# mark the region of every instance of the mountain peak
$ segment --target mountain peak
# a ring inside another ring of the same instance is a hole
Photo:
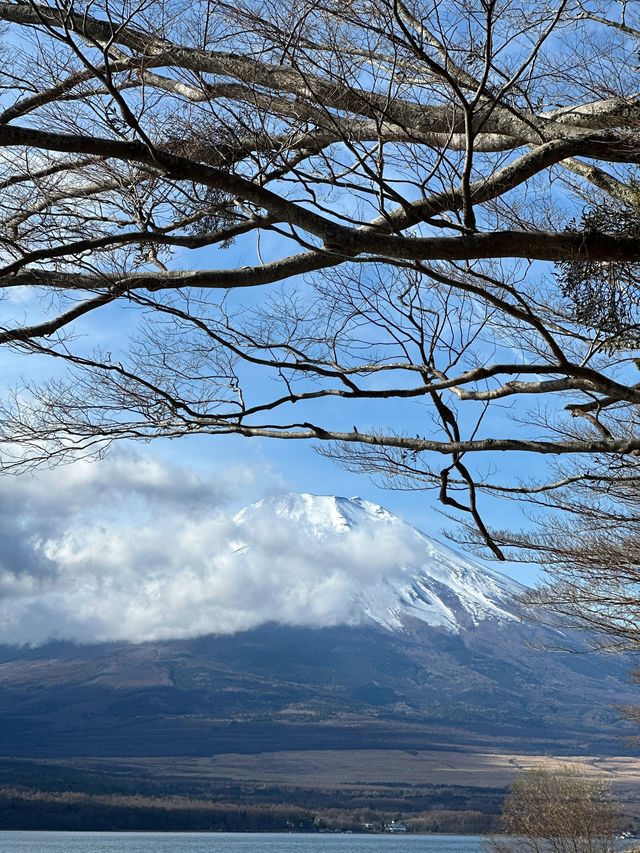
[[[349,497],[306,493],[286,493],[281,495],[265,498],[254,503],[239,512],[234,519],[241,523],[245,523],[251,519],[261,515],[273,514],[277,517],[305,523],[312,534],[321,537],[335,533],[344,533],[360,524],[373,520],[403,522],[381,506],[358,497]]]
[[[519,607],[514,599],[525,589],[520,584],[501,574],[490,570],[431,538],[381,506],[358,497],[289,493],[263,499],[244,509],[234,517],[241,531],[263,525],[283,534],[290,528],[298,538],[306,536],[310,544],[319,543],[335,558],[332,543],[339,549],[338,554],[344,561],[349,559],[348,545],[353,542],[355,555],[361,542],[368,542],[380,554],[389,555],[372,561],[370,577],[353,589],[353,612],[355,621],[372,621],[390,630],[407,630],[411,620],[418,620],[451,634],[472,629],[483,621],[508,622],[519,620]],[[359,564],[353,570],[362,576],[363,566]],[[247,548],[241,543],[239,550]]]

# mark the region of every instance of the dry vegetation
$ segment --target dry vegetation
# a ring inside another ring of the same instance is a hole
[[[508,785],[524,770],[547,765],[560,768],[574,766],[587,776],[605,776],[621,788],[640,791],[640,758],[622,755],[601,757],[551,756],[488,752],[482,753],[467,751],[332,750],[318,751],[263,753],[254,755],[229,754],[208,758],[185,758],[170,762],[166,759],[84,759],[56,761],[64,766],[99,770],[114,766],[127,773],[155,776],[164,774],[170,763],[176,778],[200,780],[213,779],[277,783],[313,787],[366,785],[371,786],[436,784],[487,787],[502,787]]]

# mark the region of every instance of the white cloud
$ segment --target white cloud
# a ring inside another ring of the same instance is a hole
[[[141,641],[235,632],[273,621],[289,624],[322,626],[357,622],[361,617],[360,596],[374,578],[416,558],[414,541],[398,542],[397,531],[352,531],[349,536],[310,537],[294,519],[275,520],[269,515],[238,525],[228,511],[229,501],[239,497],[238,484],[258,489],[254,472],[234,469],[210,478],[150,456],[119,453],[100,463],[80,463],[31,478],[12,478],[0,483],[0,531],[4,544],[0,565],[0,643],[42,643],[53,637],[86,642],[116,640]],[[7,523],[7,508],[12,507],[12,523]]]

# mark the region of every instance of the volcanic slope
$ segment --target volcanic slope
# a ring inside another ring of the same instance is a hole
[[[290,595],[305,601],[306,614],[298,625],[290,607],[283,623],[276,620],[233,634],[212,634],[187,640],[86,645],[58,642],[34,648],[0,647],[0,754],[18,756],[196,756],[288,750],[472,748],[596,754],[625,752],[626,730],[613,705],[638,701],[628,682],[629,661],[620,657],[549,650],[581,641],[524,620],[516,598],[524,587],[435,541],[381,507],[360,499],[302,494],[270,498],[249,506],[235,517],[234,560],[248,560],[260,548],[286,555],[288,538],[294,534],[312,560],[322,560],[322,576],[336,598],[335,616],[325,603],[312,620],[309,616],[309,590],[291,588]]]

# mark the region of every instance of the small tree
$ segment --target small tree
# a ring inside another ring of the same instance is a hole
[[[614,850],[614,806],[609,786],[602,777],[588,778],[575,769],[552,770],[548,768],[534,768],[516,780],[504,805],[502,816],[502,830],[514,839],[494,839],[489,847],[494,851],[531,851],[537,853],[552,851],[559,853],[607,853]]]

